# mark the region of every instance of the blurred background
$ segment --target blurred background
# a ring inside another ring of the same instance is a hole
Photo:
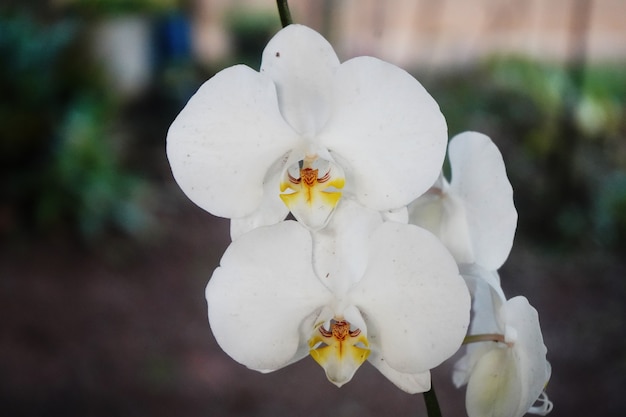
[[[201,83],[224,67],[242,62],[258,69],[262,48],[281,25],[273,0],[58,0],[54,1],[4,0],[0,6],[0,357],[0,411],[5,416],[183,416],[425,416],[421,397],[402,393],[370,366],[364,364],[351,383],[339,390],[326,381],[322,370],[310,359],[265,376],[237,365],[218,348],[207,325],[204,287],[228,243],[228,224],[191,204],[173,181],[165,155],[165,138],[170,123]],[[489,134],[503,153],[519,213],[519,226],[512,254],[500,272],[506,296],[525,295],[538,310],[554,374],[546,390],[555,404],[553,416],[622,416],[626,407],[626,140],[626,3],[622,0],[290,0],[293,21],[312,27],[330,39],[342,61],[357,55],[373,55],[409,69],[435,97],[448,121],[450,136],[468,129]],[[464,389],[456,390],[450,383],[451,360],[433,372],[444,416],[464,416]]]

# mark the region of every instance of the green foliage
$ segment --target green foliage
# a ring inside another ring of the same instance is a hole
[[[149,218],[140,204],[146,185],[143,181],[121,170],[116,153],[111,145],[110,135],[107,126],[111,119],[106,105],[92,98],[79,100],[68,110],[60,129],[60,142],[54,152],[54,157],[49,168],[49,174],[45,178],[46,183],[40,199],[37,216],[41,224],[53,224],[60,219],[64,219],[76,227],[82,236],[92,239],[101,236],[111,227],[130,234],[138,233],[146,227]]]
[[[108,14],[108,15],[134,13],[158,13],[170,11],[178,7],[179,0],[67,0],[67,5],[89,14],[99,15]]]
[[[530,126],[525,139],[525,145],[529,148],[528,150],[539,157],[545,157],[552,152],[559,146],[557,138],[559,129],[560,118],[567,102],[567,96],[572,93],[573,89],[571,80],[568,75],[566,68],[537,63],[532,61],[518,58],[509,60],[496,59],[488,63],[487,69],[496,87],[505,91],[514,92],[526,97],[534,108],[535,112],[542,116],[535,119],[536,125]]]
[[[97,238],[113,229],[134,234],[147,225],[148,214],[140,203],[146,185],[123,169],[119,152],[113,145],[111,128],[118,115],[118,108],[114,101],[107,98],[106,90],[91,64],[81,39],[85,38],[85,29],[79,21],[66,18],[49,23],[41,21],[26,12],[0,15],[0,53],[3,57],[3,64],[0,68],[0,88],[3,92],[0,108],[0,170],[4,189],[0,197],[0,234],[19,234],[25,231],[36,234],[47,231],[64,229],[87,239]]]
[[[624,135],[624,112],[626,108],[626,76],[622,65],[591,68],[586,72],[582,88],[580,101],[576,109],[576,117],[578,125],[586,137],[601,140],[605,138],[611,141],[616,140],[618,135]]]

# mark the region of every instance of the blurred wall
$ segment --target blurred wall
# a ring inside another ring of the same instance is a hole
[[[309,25],[329,37],[343,59],[359,55],[370,54],[403,66],[439,67],[469,64],[486,55],[498,51],[517,52],[544,59],[566,60],[586,49],[587,58],[595,61],[618,60],[626,57],[626,28],[623,23],[626,12],[626,1],[619,0],[389,0],[384,2],[377,0],[290,0],[290,7],[295,22]],[[275,12],[275,2],[270,0],[196,0],[194,4],[195,35],[194,46],[201,61],[217,60],[229,52],[229,36],[224,25],[224,16],[235,9]]]

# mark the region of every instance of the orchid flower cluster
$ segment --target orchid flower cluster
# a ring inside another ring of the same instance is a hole
[[[459,386],[467,384],[466,404],[469,416],[521,416],[528,411],[544,414],[552,407],[543,391],[551,373],[536,312],[524,297],[505,298],[496,272],[509,255],[518,218],[500,152],[487,136],[469,131],[450,140],[448,153],[452,171],[451,183],[441,174],[448,143],[446,122],[435,101],[418,81],[402,69],[372,57],[357,57],[341,63],[330,44],[320,34],[304,26],[292,24],[279,31],[264,49],[260,71],[241,65],[226,68],[207,81],[182,110],[168,131],[167,152],[175,180],[190,199],[211,214],[231,219],[231,242],[206,287],[209,322],[216,341],[231,358],[255,371],[272,372],[310,355],[324,370],[328,379],[338,387],[350,381],[359,367],[367,360],[395,385],[411,394],[430,390],[430,372],[467,343],[467,351],[455,366],[453,381]]]

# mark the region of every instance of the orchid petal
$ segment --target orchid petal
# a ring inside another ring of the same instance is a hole
[[[389,366],[380,353],[372,350],[367,360],[382,373],[382,374],[399,388],[410,394],[422,393],[431,389],[431,376],[430,371],[426,371],[414,374],[404,373],[400,372]]]
[[[449,192],[450,185],[441,174],[436,183],[424,194],[408,205],[410,222],[424,228],[434,233],[451,253],[458,264],[468,264],[473,263],[475,259],[463,201],[457,196]]]
[[[332,78],[339,65],[339,61],[331,45],[320,34],[305,26],[292,24],[279,31],[270,41],[264,49],[260,72],[270,77],[276,84],[278,93],[280,110],[285,119],[296,131],[305,136],[312,137],[321,130],[330,116],[332,95]]]
[[[325,285],[339,298],[343,298],[351,287],[363,277],[369,260],[369,241],[372,233],[382,222],[382,218],[379,212],[365,208],[353,200],[344,199],[338,207],[328,226],[320,231],[313,233],[314,250],[313,261],[315,271]]]
[[[221,71],[205,83],[189,101],[170,127],[167,140],[167,153],[174,177],[181,188],[192,201],[214,215],[229,218],[247,216],[259,207],[263,198],[263,186],[267,170],[297,142],[297,135],[285,122],[279,112],[275,86],[270,78],[242,65],[238,65]]]
[[[516,366],[519,370],[523,389],[520,393],[520,404],[518,410],[520,416],[527,411],[541,394],[550,377],[551,370],[546,358],[547,349],[544,344],[539,322],[537,311],[531,306],[526,298],[522,296],[517,296],[507,301],[502,307],[503,319],[507,326],[515,330],[516,340],[505,338],[506,343],[513,343],[513,353]]]
[[[503,292],[499,284],[499,277],[496,271],[488,271],[475,264],[465,264],[460,266],[460,271],[468,286],[472,297],[472,317],[469,328],[469,334],[474,335],[499,334],[503,325],[499,317],[500,308],[505,301]],[[472,370],[481,357],[493,348],[495,342],[486,342],[484,343],[470,343],[465,346],[466,354],[455,363],[452,377],[453,383],[458,388],[468,383]]]
[[[466,398],[466,409],[469,417],[521,417],[526,412],[517,413],[519,402],[519,393],[522,388],[515,366],[509,366],[512,360],[512,352],[504,345],[490,350],[481,357],[472,371],[467,387]]]
[[[285,219],[289,212],[287,208],[279,197],[276,188],[280,181],[280,176],[282,169],[282,163],[276,163],[269,171],[266,176],[267,179],[263,185],[264,189],[263,199],[257,210],[248,216],[231,219],[231,225],[230,229],[231,239],[233,240],[253,229],[263,226],[275,224]]]
[[[499,273],[495,270],[488,270],[480,265],[476,264],[461,264],[459,267],[460,272],[467,284],[476,304],[476,298],[480,298],[477,292],[482,292],[484,303],[491,303],[495,308],[495,312],[499,311],[500,307],[506,300],[503,290],[501,286]],[[486,305],[478,306],[474,305],[474,309],[485,309]],[[489,293],[490,289],[493,293]]]
[[[312,244],[309,232],[296,222],[286,221],[275,225],[256,229],[240,237],[229,246],[207,286],[206,292],[209,319],[214,336],[223,350],[238,362],[252,369],[263,371],[272,371],[288,364],[302,351],[302,345],[306,345],[318,314],[331,298],[331,294],[319,281],[312,270],[311,257]]]
[[[456,352],[465,336],[469,320],[470,299],[467,287],[460,276],[454,259],[432,234],[416,226],[388,222],[383,224],[372,234],[369,254],[370,260],[365,274],[350,293],[352,301],[362,313],[367,322],[370,342],[381,354],[390,367],[402,373],[417,374],[433,368]]]
[[[455,387],[459,388],[467,384],[478,361],[487,353],[494,349],[493,342],[487,342],[483,343],[476,343],[465,345],[465,353],[454,365],[452,375],[452,380]]]
[[[438,234],[442,242],[451,253],[455,259],[459,264],[476,262],[475,249],[472,243],[472,237],[468,223],[466,210],[463,201],[458,197],[452,193],[446,193],[441,197],[443,213]]]
[[[434,188],[433,188],[412,202],[407,206],[409,222],[418,226],[424,228],[439,237],[443,244],[447,247],[446,243],[441,232],[441,226],[444,221],[444,194],[441,188]]]
[[[452,180],[450,184],[450,194],[458,196],[463,202],[476,263],[493,270],[497,269],[504,263],[511,249],[517,223],[517,213],[514,205],[512,188],[507,176],[501,153],[488,136],[474,132],[464,132],[454,137],[449,143],[449,155],[452,172]]]
[[[386,221],[393,221],[399,223],[404,223],[404,224],[408,223],[409,217],[408,210],[406,206],[399,208],[381,212],[382,217]]]
[[[345,62],[339,67],[334,80],[335,92],[332,113],[327,125],[319,136],[320,143],[327,147],[342,165],[346,173],[346,182],[354,181],[356,197],[362,204],[381,211],[399,208],[406,205],[428,189],[435,181],[439,174],[444,157],[447,140],[447,129],[445,120],[437,104],[418,81],[402,69],[372,57],[358,57]]]

